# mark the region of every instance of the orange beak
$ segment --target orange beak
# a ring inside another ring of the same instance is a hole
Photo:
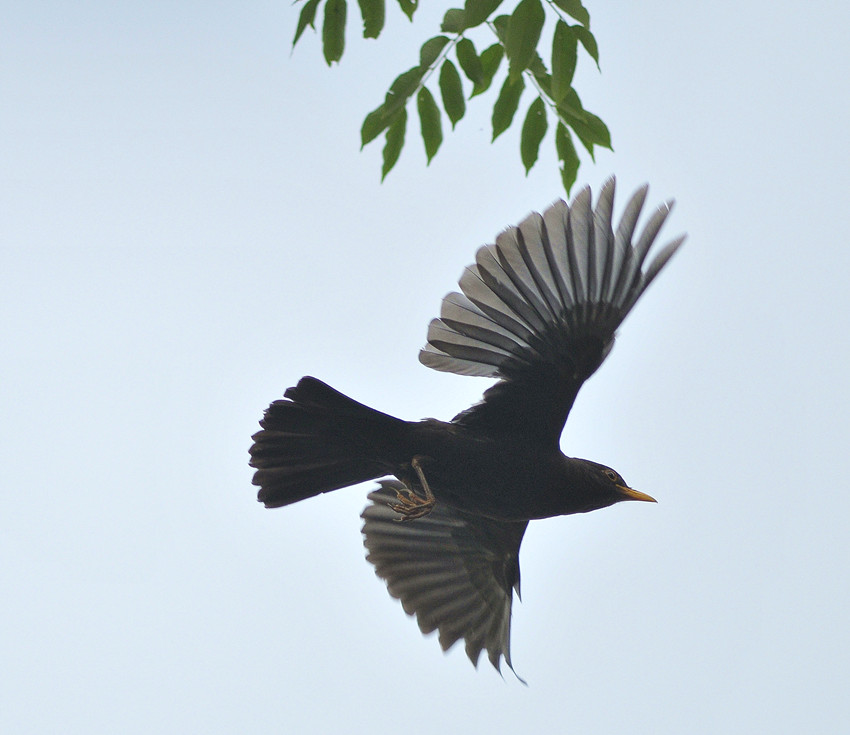
[[[631,500],[649,502],[657,502],[654,498],[649,495],[623,485],[617,485],[618,489],[625,500]]]

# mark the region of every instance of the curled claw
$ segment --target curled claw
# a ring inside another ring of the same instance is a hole
[[[406,487],[394,491],[400,503],[389,504],[390,508],[401,515],[398,521],[408,521],[423,517],[429,514],[437,501],[428,484],[421,466],[421,457],[417,455],[413,458],[411,465],[416,472],[425,494],[423,499],[411,489]]]

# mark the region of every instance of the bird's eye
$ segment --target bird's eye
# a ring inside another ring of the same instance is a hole
[[[613,482],[617,482],[619,478],[618,477],[616,473],[612,470],[606,470],[605,473],[609,480]]]

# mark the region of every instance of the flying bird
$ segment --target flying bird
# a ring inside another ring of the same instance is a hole
[[[365,406],[312,377],[304,377],[267,408],[250,451],[259,500],[269,509],[381,477],[362,515],[367,558],[409,615],[415,615],[423,633],[437,632],[444,651],[463,638],[467,655],[476,666],[483,650],[497,670],[503,658],[511,669],[510,631],[513,594],[520,591],[519,549],[529,520],[597,510],[627,500],[655,502],[651,496],[631,488],[616,470],[593,461],[565,456],[559,446],[560,435],[579,389],[610,353],[617,329],[644,291],[686,238],[681,235],[662,248],[644,269],[646,257],[672,207],[672,200],[655,209],[635,241],[636,226],[649,188],[643,185],[628,201],[616,230],[613,224],[614,178],[604,184],[593,209],[589,187],[579,192],[569,205],[562,200],[501,233],[493,244],[481,247],[459,280],[460,291],[445,296],[439,318],[431,321],[419,361],[436,370],[498,379],[479,402],[448,420],[405,421]]]

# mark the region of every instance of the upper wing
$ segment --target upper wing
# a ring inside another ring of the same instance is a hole
[[[559,200],[542,214],[533,213],[517,227],[511,227],[498,236],[495,244],[479,248],[474,265],[467,267],[460,280],[461,293],[450,293],[443,301],[440,318],[432,320],[420,361],[428,367],[453,373],[501,378],[501,382],[486,391],[482,402],[456,416],[455,421],[494,430],[519,430],[540,440],[557,442],[580,385],[599,367],[613,345],[615,331],[652,280],[684,241],[684,234],[666,245],[644,271],[643,262],[672,206],[672,201],[661,205],[649,219],[636,243],[632,241],[648,188],[641,186],[628,203],[615,233],[612,220],[615,180],[611,177],[603,187],[593,211],[589,187],[579,192],[570,205]]]
[[[367,558],[375,566],[377,575],[386,581],[390,594],[401,600],[405,613],[416,616],[423,634],[439,629],[439,641],[444,651],[461,639],[465,639],[467,655],[476,666],[482,650],[486,649],[490,662],[498,669],[502,655],[511,668],[510,631],[513,590],[519,591],[519,547],[528,522],[501,522],[465,514],[439,502],[427,516],[411,521],[399,522],[399,517],[386,503],[396,500],[395,490],[402,489],[402,484],[394,480],[386,480],[368,496],[372,503],[362,512],[364,544],[369,552]]]

